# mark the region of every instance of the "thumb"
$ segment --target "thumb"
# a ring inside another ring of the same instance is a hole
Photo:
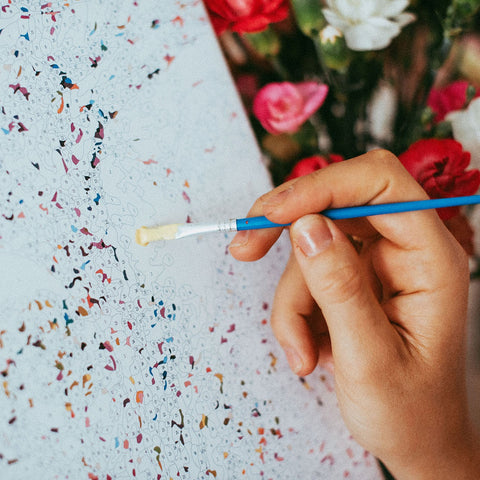
[[[326,321],[332,342],[332,350],[337,369],[337,362],[346,367],[350,365],[357,365],[361,360],[369,362],[374,357],[378,358],[379,349],[385,353],[385,347],[391,347],[396,336],[393,328],[375,296],[356,250],[340,229],[330,220],[319,215],[307,215],[296,221],[290,228],[290,234],[296,258],[311,294],[322,311]]]

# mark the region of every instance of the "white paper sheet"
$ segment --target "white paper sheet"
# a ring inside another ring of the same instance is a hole
[[[9,2],[0,2],[0,466],[1,479],[133,479],[229,479],[375,479],[381,477],[374,459],[351,439],[338,413],[332,378],[320,369],[304,380],[293,376],[267,325],[274,289],[288,254],[288,242],[279,243],[260,263],[237,263],[226,251],[231,236],[217,234],[139,247],[134,243],[134,231],[142,225],[190,221],[208,221],[244,215],[255,198],[270,188],[269,179],[201,2],[197,1],[93,1]]]

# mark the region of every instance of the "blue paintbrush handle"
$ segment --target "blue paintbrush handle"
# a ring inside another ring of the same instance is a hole
[[[347,219],[377,215],[395,213],[459,206],[475,204],[480,204],[480,195],[468,196],[403,202],[369,205],[338,208],[327,209],[320,213],[325,216],[334,220],[343,219]],[[249,230],[278,227],[288,226],[290,224],[278,224],[270,221],[264,216],[239,219],[236,220],[237,230]]]

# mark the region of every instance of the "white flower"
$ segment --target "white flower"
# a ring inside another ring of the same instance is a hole
[[[471,153],[471,160],[473,168],[480,168],[480,96],[471,102],[466,110],[459,110],[451,112],[446,116],[446,120],[451,122],[454,138],[462,144],[463,148]]]
[[[402,27],[415,20],[415,15],[403,12],[409,4],[409,0],[326,0],[328,8],[322,10],[328,23],[340,30],[344,35],[348,47],[352,50],[362,51],[367,50],[379,50],[388,46],[393,38],[399,34]]]

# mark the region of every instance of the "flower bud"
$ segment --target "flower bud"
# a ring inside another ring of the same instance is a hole
[[[308,36],[316,36],[320,30],[325,27],[326,21],[323,15],[321,3],[319,0],[291,0],[291,4],[293,8],[297,24],[303,33]]]
[[[260,32],[254,33],[245,33],[243,36],[261,56],[273,56],[277,55],[280,49],[280,41],[277,34],[273,30],[272,28],[268,28]]]
[[[477,92],[476,88],[472,85],[471,84],[467,87],[466,94],[466,105],[467,105],[477,96]]]
[[[344,36],[339,30],[332,26],[328,25],[320,31],[316,39],[316,43],[317,49],[325,66],[333,70],[342,71],[346,70],[351,60],[351,53],[346,44]]]
[[[420,120],[421,124],[425,127],[432,124],[435,118],[436,114],[436,113],[431,107],[427,106],[421,111]]]

